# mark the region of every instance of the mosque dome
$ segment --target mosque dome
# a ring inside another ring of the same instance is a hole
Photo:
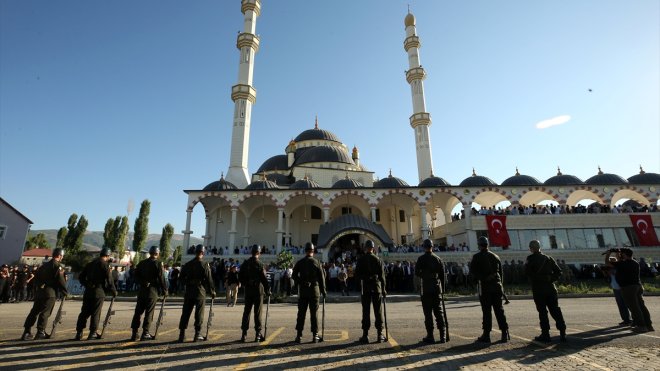
[[[415,26],[416,22],[416,20],[413,14],[412,13],[408,13],[404,19],[405,27],[414,26]]]
[[[231,182],[225,180],[223,175],[222,174],[220,180],[215,181],[209,184],[205,187],[202,189],[205,191],[215,191],[230,190],[234,190],[238,188]]]
[[[271,173],[266,175],[266,179],[272,182],[275,182],[277,186],[287,186],[293,183],[293,177],[292,177],[288,175],[277,173]]]
[[[373,183],[373,188],[400,188],[409,187],[409,186],[406,182],[401,179],[397,177],[392,176],[391,171],[389,175],[387,178],[384,178]]]
[[[332,188],[341,189],[363,188],[365,187],[359,182],[355,180],[351,179],[347,177],[348,178],[342,179],[333,184]]]
[[[556,175],[546,180],[543,184],[547,186],[558,186],[577,185],[581,185],[586,184],[577,177],[572,175],[563,175],[558,167],[558,171]]]
[[[324,162],[330,162],[343,163],[353,165],[355,164],[351,157],[345,149],[339,147],[329,146],[320,146],[316,147],[306,148],[296,160],[294,164],[299,165],[307,163]]]
[[[293,183],[290,187],[290,189],[306,189],[321,188],[321,186],[316,182],[305,177],[306,178],[297,181]]]
[[[514,176],[508,178],[502,182],[501,186],[536,186],[541,185],[541,182],[537,179],[531,176],[525,175],[521,175],[516,167],[516,172]]]
[[[615,174],[603,173],[599,166],[599,170],[598,174],[593,176],[585,181],[586,184],[591,185],[615,185],[628,184],[627,180],[620,176]]]
[[[440,177],[434,176],[432,173],[431,176],[423,180],[419,183],[418,187],[422,188],[427,187],[440,187],[451,186],[451,184],[446,181],[446,180]]]
[[[254,181],[248,185],[245,189],[248,190],[254,190],[273,189],[279,189],[278,185],[274,182],[270,180],[266,179],[262,180]]]
[[[284,170],[288,169],[288,160],[286,155],[275,155],[266,160],[259,168],[256,173],[260,173],[277,170]]]
[[[321,129],[315,128],[313,129],[309,129],[304,131],[297,136],[294,140],[297,143],[304,141],[315,140],[323,140],[332,141],[340,143],[339,139],[336,135],[329,131]]]
[[[477,175],[473,168],[473,172],[471,176],[463,180],[458,186],[465,187],[475,187],[492,186],[496,186],[496,183],[491,179],[487,177]]]
[[[628,178],[628,183],[639,184],[660,184],[660,174],[654,173],[648,173],[643,170],[640,165],[640,173],[632,176]]]

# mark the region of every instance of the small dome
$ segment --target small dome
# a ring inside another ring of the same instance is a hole
[[[223,175],[222,174],[220,180],[212,182],[202,189],[205,191],[215,191],[230,190],[234,190],[238,188],[232,183],[225,180]]]
[[[516,172],[514,176],[508,178],[502,182],[501,186],[534,186],[541,185],[541,182],[537,179],[533,177],[526,175],[521,175],[516,167]]]
[[[423,180],[419,183],[418,187],[422,188],[425,187],[440,187],[451,186],[447,181],[442,178],[435,176],[432,173],[431,176]]]
[[[365,187],[359,182],[355,180],[351,179],[347,177],[347,178],[337,181],[332,187],[333,188],[342,189],[363,188]]]
[[[288,170],[288,161],[286,155],[275,155],[266,160],[259,168],[256,173],[260,173],[277,170]]]
[[[293,140],[297,143],[298,142],[310,140],[325,140],[337,142],[341,143],[337,136],[331,132],[326,130],[320,129],[318,128],[318,124],[315,124],[315,128],[303,131]]]
[[[251,190],[272,189],[279,189],[279,188],[275,182],[265,179],[267,180],[261,180],[255,181],[249,184],[245,189],[247,190]]]
[[[496,186],[496,183],[491,179],[487,177],[483,176],[478,176],[473,168],[472,176],[465,179],[458,186],[465,187],[470,187],[491,186]]]
[[[293,183],[294,178],[288,175],[276,173],[271,173],[266,175],[266,179],[270,181],[274,182],[279,186],[287,186]]]
[[[571,175],[566,175],[562,174],[560,169],[558,168],[557,175],[550,178],[546,180],[543,184],[547,186],[558,186],[577,185],[581,185],[586,184],[582,180],[575,176]]]
[[[316,182],[305,177],[306,178],[297,181],[290,186],[290,189],[306,189],[321,188],[321,186]]]
[[[389,176],[378,181],[374,182],[373,187],[376,188],[398,188],[409,187],[409,186],[406,182],[399,178],[392,176],[391,171],[390,172]]]
[[[626,184],[629,182],[620,176],[615,174],[603,173],[599,165],[598,170],[599,170],[597,175],[593,176],[585,181],[586,184],[593,185],[617,185]]]
[[[347,152],[343,148],[327,146],[320,146],[318,147],[311,147],[302,152],[299,158],[296,159],[295,164],[298,165],[307,163],[322,162],[329,162],[344,163],[352,165],[356,165],[355,164]]]
[[[636,175],[629,177],[628,180],[629,183],[638,184],[660,184],[660,174],[652,173],[646,173],[640,165],[640,173]]]
[[[408,13],[405,18],[404,21],[405,27],[414,26],[415,26],[416,22],[414,15],[412,13]]]

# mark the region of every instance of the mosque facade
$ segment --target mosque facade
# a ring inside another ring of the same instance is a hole
[[[310,241],[318,245],[324,259],[371,238],[384,248],[399,245],[418,245],[426,237],[445,247],[471,246],[475,250],[477,238],[482,235],[489,236],[494,245],[513,251],[525,252],[530,239],[539,239],[544,247],[564,254],[568,259],[590,261],[601,254],[597,249],[618,246],[641,246],[659,257],[657,237],[660,233],[660,213],[656,212],[660,191],[660,174],[645,172],[640,166],[640,173],[626,178],[601,171],[586,180],[557,171],[557,175],[543,181],[517,171],[499,184],[475,171],[459,184],[452,185],[439,176],[434,176],[430,135],[431,115],[426,110],[423,81],[426,75],[419,58],[420,39],[416,31],[414,14],[405,15],[404,49],[408,56],[407,82],[411,85],[412,107],[410,122],[416,144],[418,183],[411,185],[391,174],[379,178],[361,162],[357,146],[350,149],[333,133],[320,127],[317,119],[313,127],[300,133],[284,147],[284,152],[266,159],[256,171],[251,173],[247,168],[252,106],[256,101],[256,91],[252,85],[256,54],[259,48],[259,39],[256,34],[256,22],[261,10],[260,0],[241,0],[241,10],[244,15],[244,31],[238,34],[237,45],[240,55],[238,83],[233,87],[231,96],[235,104],[228,174],[202,188],[184,191],[188,196],[184,247],[189,245],[193,211],[203,209],[205,222],[204,245],[232,250],[236,247],[258,244],[280,251],[288,246],[300,246]],[[576,205],[584,199],[595,200],[597,206],[584,213]],[[478,210],[472,210],[475,204],[483,206]],[[458,215],[451,211],[461,209]]]

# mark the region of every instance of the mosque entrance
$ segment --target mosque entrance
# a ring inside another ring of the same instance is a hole
[[[343,235],[335,240],[333,244],[329,248],[328,255],[329,261],[339,262],[354,261],[357,257],[359,255],[363,253],[362,247],[363,241],[360,234],[354,233]]]
[[[335,260],[337,256],[350,252],[352,257],[360,251],[361,243],[366,239],[372,239],[378,246],[389,247],[393,245],[391,238],[387,234],[381,225],[373,222],[361,216],[353,214],[345,214],[332,220],[331,222],[321,225],[319,232],[319,242],[317,246],[324,249],[323,261]]]

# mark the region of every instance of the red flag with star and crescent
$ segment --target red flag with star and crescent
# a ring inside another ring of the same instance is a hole
[[[630,214],[630,218],[634,229],[640,243],[640,246],[660,246],[660,243],[657,236],[653,225],[652,220],[650,215]]]
[[[509,236],[506,227],[506,215],[486,215],[486,221],[488,228],[488,236],[490,245],[504,247],[502,248],[507,249],[511,244]]]

